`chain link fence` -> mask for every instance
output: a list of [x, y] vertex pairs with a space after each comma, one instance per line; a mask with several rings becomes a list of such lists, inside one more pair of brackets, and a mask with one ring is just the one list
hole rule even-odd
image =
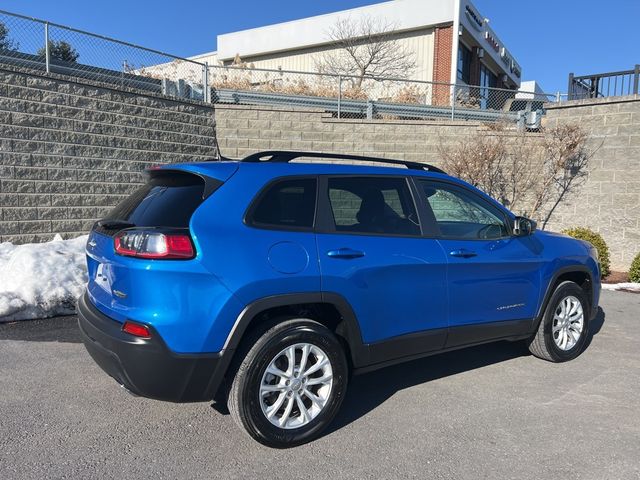
[[382, 78], [332, 75], [328, 74], [230, 66], [210, 65], [57, 24], [15, 14], [0, 10], [0, 62], [60, 74], [177, 97], [224, 104], [248, 105], [295, 106], [320, 109], [338, 118], [356, 118], [410, 120], [437, 119], [516, 122], [525, 127], [534, 128], [539, 124], [544, 102], [560, 100], [559, 96], [479, 86], [458, 85], [393, 78]]
[[8, 12], [0, 11], [0, 60], [5, 63], [20, 65], [39, 70], [45, 70], [46, 58], [45, 50], [46, 24], [43, 22], [38, 22], [26, 17], [9, 14]]
[[206, 101], [207, 65], [201, 63], [103, 36], [53, 23], [0, 10], [0, 62], [63, 75], [78, 77], [126, 88], [132, 88], [179, 97]]

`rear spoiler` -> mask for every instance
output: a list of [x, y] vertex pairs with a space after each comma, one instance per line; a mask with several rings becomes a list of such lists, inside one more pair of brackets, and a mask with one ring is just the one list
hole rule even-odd
[[194, 176], [200, 178], [204, 184], [203, 194], [202, 199], [204, 200], [212, 194], [224, 183], [220, 180], [213, 178], [198, 172], [194, 172], [181, 169], [176, 169], [157, 167], [153, 167], [151, 168], [145, 169], [144, 174], [149, 179], [169, 174], [174, 175]]

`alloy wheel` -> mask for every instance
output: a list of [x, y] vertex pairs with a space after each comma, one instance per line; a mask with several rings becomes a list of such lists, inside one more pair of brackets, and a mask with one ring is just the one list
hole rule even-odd
[[330, 397], [333, 385], [333, 370], [329, 358], [323, 350], [311, 343], [298, 343], [287, 347], [277, 354], [268, 365], [263, 375], [259, 391], [259, 401], [264, 415], [275, 426], [284, 429], [292, 429], [302, 427], [308, 424], [322, 412]]
[[582, 305], [578, 298], [574, 296], [566, 296], [558, 304], [554, 313], [552, 325], [552, 333], [553, 339], [556, 345], [560, 350], [567, 351], [573, 348], [581, 337], [584, 326], [584, 313]]

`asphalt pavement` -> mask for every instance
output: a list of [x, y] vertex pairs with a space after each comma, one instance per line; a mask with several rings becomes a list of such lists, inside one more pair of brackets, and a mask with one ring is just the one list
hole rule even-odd
[[0, 325], [0, 479], [65, 478], [163, 478], [286, 479], [399, 478], [506, 479], [640, 479], [640, 295], [620, 292], [603, 292], [600, 313], [591, 326], [593, 335], [586, 351], [572, 363], [552, 364], [531, 356], [521, 342], [502, 342], [426, 358], [353, 378], [343, 409], [331, 429], [319, 440], [294, 449], [274, 450], [257, 444], [236, 427], [229, 415], [221, 414], [208, 403], [172, 404], [131, 396], [95, 365], [80, 342], [75, 316]]

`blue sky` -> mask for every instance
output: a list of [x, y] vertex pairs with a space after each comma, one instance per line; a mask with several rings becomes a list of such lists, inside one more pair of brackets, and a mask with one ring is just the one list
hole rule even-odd
[[[523, 79], [537, 79], [546, 91], [566, 90], [568, 73], [584, 74], [629, 69], [640, 62], [640, 30], [637, 25], [640, 14], [640, 0], [538, 0], [534, 1], [512, 0], [473, 0], [481, 13], [490, 19], [491, 25], [523, 67]], [[76, 0], [1, 0], [0, 8], [65, 24], [182, 56], [186, 56], [216, 49], [215, 40], [217, 34], [375, 3], [371, 0], [248, 0], [222, 1], [202, 0], [178, 1], [120, 0], [98, 1]]]

